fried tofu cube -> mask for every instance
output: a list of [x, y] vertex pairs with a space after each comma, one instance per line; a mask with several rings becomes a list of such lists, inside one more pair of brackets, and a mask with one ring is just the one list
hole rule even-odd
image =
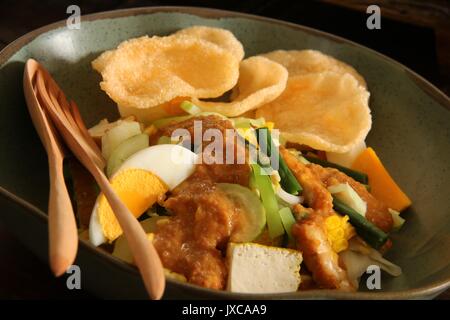
[[266, 246], [254, 243], [230, 243], [227, 250], [227, 260], [229, 267], [227, 290], [234, 292], [247, 293], [277, 293], [297, 291], [301, 281], [300, 274], [300, 267], [302, 260], [302, 253], [296, 250]]

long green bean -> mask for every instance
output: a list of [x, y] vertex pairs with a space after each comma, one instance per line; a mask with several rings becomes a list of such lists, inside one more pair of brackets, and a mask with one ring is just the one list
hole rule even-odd
[[370, 245], [376, 249], [379, 249], [388, 239], [388, 235], [360, 214], [335, 197], [333, 197], [333, 204], [335, 211], [343, 215], [347, 215], [349, 217], [350, 223], [354, 226], [357, 233]]
[[268, 127], [264, 127], [256, 129], [257, 140], [261, 150], [261, 146], [266, 146], [267, 156], [271, 158], [278, 158], [279, 164], [278, 171], [281, 179], [280, 183], [284, 190], [292, 194], [297, 195], [302, 191], [302, 187], [293, 174], [283, 159], [280, 155], [277, 149], [272, 149], [273, 142]]

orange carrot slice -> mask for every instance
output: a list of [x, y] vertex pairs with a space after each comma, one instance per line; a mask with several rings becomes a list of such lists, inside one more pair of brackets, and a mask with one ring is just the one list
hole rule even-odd
[[390, 175], [372, 148], [368, 147], [358, 156], [352, 166], [353, 169], [364, 172], [369, 176], [369, 184], [371, 188], [371, 192], [373, 196], [383, 202], [389, 207], [400, 212], [410, 206], [412, 202], [396, 183]]

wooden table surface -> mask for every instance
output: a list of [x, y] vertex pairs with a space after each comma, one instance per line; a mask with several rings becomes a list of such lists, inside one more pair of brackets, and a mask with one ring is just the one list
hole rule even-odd
[[[360, 10], [362, 1], [333, 1], [327, 0], [315, 2], [310, 1], [288, 2], [280, 0], [259, 0], [253, 1], [225, 0], [212, 2], [204, 1], [159, 1], [125, 0], [55, 1], [47, 0], [37, 1], [27, 0], [23, 1], [3, 0], [0, 4], [0, 50], [9, 43], [27, 32], [49, 23], [66, 18], [66, 7], [71, 4], [79, 4], [82, 14], [106, 10], [149, 5], [185, 5], [213, 7], [262, 15], [294, 22], [313, 27], [342, 36], [360, 43], [386, 54], [403, 63], [427, 78], [449, 95], [450, 91], [449, 53], [448, 28], [434, 29], [433, 17], [438, 16], [439, 21], [450, 21], [448, 4], [447, 0], [432, 0], [432, 5], [423, 7], [410, 13], [411, 20], [405, 19], [405, 15], [401, 15], [401, 19], [396, 19], [395, 12], [405, 13], [405, 1], [377, 1], [385, 4], [389, 11], [389, 18], [384, 18], [382, 6], [382, 29], [374, 32], [365, 28], [366, 13]], [[50, 272], [48, 266], [40, 261], [26, 248], [11, 235], [0, 222], [0, 299], [94, 299], [92, 295], [82, 290], [67, 290], [65, 280], [54, 278]], [[450, 289], [437, 298], [450, 300]], [[425, 12], [425, 18], [419, 15]], [[427, 24], [421, 22], [426, 18]]]

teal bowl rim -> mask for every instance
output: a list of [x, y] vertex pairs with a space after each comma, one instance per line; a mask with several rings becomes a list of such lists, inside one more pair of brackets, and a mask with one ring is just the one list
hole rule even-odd
[[[384, 60], [400, 68], [422, 89], [440, 105], [450, 111], [450, 100], [448, 96], [423, 77], [402, 64], [387, 56], [367, 47], [338, 36], [312, 28], [285, 21], [249, 14], [224, 10], [198, 7], [168, 6], [157, 6], [155, 7], [141, 7], [108, 11], [84, 15], [80, 18], [84, 21], [89, 21], [158, 13], [160, 12], [189, 14], [206, 18], [242, 18], [280, 25], [330, 39], [336, 42], [346, 43], [356, 47], [362, 48], [378, 56]], [[196, 291], [203, 297], [208, 296], [213, 299], [365, 299], [416, 299], [435, 296], [450, 287], [450, 277], [444, 280], [432, 282], [419, 288], [387, 292], [345, 292], [324, 289], [273, 294], [252, 294], [234, 293], [209, 289], [167, 278], [168, 283], [181, 289], [185, 288], [193, 293], [193, 299]], [[6, 46], [0, 53], [0, 66], [4, 65], [9, 58], [24, 46], [43, 33], [65, 26], [66, 21], [62, 20], [34, 30], [22, 36]], [[121, 270], [133, 273], [138, 276], [138, 270], [133, 266], [97, 248], [85, 240], [80, 240], [81, 247], [107, 260]], [[47, 215], [37, 207], [0, 186], [0, 196], [14, 202], [47, 223]]]

